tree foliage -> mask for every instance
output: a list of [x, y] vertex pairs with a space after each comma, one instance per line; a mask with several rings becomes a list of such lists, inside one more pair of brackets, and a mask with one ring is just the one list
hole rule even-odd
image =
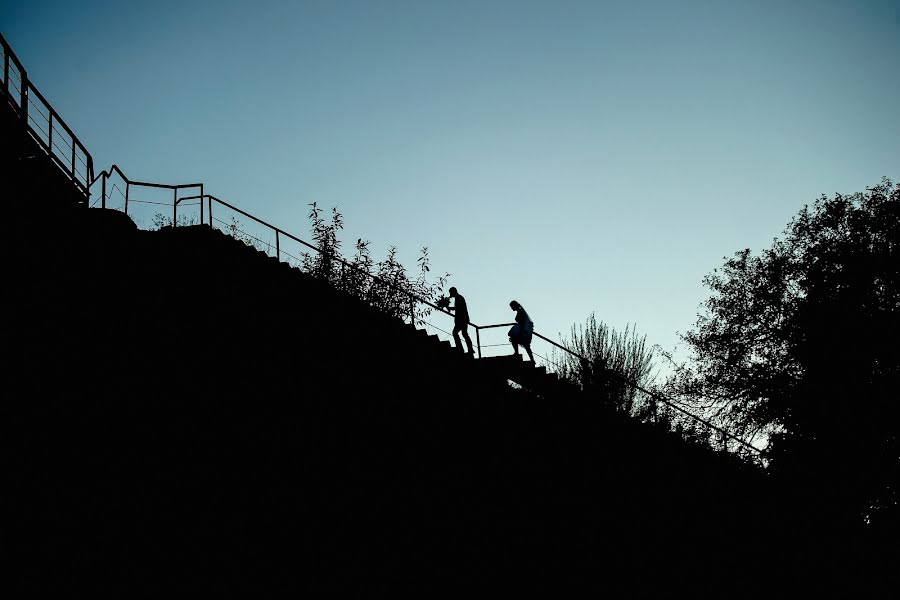
[[768, 453], [774, 467], [801, 478], [818, 491], [825, 486], [841, 510], [868, 517], [895, 510], [900, 459], [897, 441], [900, 305], [900, 188], [884, 178], [880, 184], [861, 193], [818, 198], [812, 207], [805, 206], [770, 247], [757, 256], [745, 248], [703, 280], [712, 293], [693, 329], [682, 337], [691, 350], [691, 358], [668, 383], [668, 389], [742, 435], [765, 434], [769, 439]]

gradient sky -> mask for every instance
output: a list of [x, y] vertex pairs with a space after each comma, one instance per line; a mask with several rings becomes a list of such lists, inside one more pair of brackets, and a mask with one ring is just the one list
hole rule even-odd
[[509, 299], [524, 304], [540, 332], [554, 338], [592, 313], [619, 330], [629, 323], [669, 350], [692, 324], [707, 293], [700, 280], [736, 250], [766, 248], [802, 206], [822, 194], [859, 192], [886, 176], [900, 179], [900, 1], [580, 2], [416, 1], [228, 2], [224, 1], [56, 2], [0, 2], [0, 28], [28, 70], [30, 77], [93, 154], [97, 171], [115, 162], [133, 179], [171, 183], [204, 181], [207, 191], [308, 239], [307, 203], [338, 207], [346, 219], [345, 246], [362, 237], [370, 240], [377, 260], [395, 243], [406, 266], [413, 267], [419, 247], [428, 245], [435, 271], [449, 271], [479, 325], [510, 321]]

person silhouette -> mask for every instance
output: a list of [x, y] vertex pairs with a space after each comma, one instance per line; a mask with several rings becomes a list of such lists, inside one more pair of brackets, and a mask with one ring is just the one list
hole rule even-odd
[[447, 309], [454, 312], [455, 325], [452, 332], [457, 349], [462, 350], [462, 346], [459, 333], [461, 332], [466, 342], [468, 349], [467, 354], [471, 356], [475, 354], [474, 353], [471, 340], [467, 330], [470, 322], [466, 300], [458, 291], [454, 286], [449, 289], [449, 296], [455, 300], [453, 307], [447, 306]]
[[515, 319], [516, 323], [509, 331], [509, 338], [514, 350], [515, 354], [519, 356], [519, 345], [524, 347], [531, 361], [534, 362], [534, 358], [530, 347], [533, 330], [533, 323], [525, 310], [517, 301], [513, 300], [509, 305], [512, 310], [516, 312]]

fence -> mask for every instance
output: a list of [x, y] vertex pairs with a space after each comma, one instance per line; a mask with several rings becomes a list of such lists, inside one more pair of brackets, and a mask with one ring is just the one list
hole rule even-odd
[[[208, 224], [212, 228], [219, 228], [274, 257], [295, 267], [309, 269], [311, 265], [325, 276], [354, 293], [363, 293], [369, 302], [410, 322], [450, 336], [451, 332], [426, 320], [432, 313], [452, 318], [452, 313], [437, 306], [435, 298], [414, 293], [414, 284], [404, 277], [384, 279], [334, 254], [329, 253], [210, 194], [205, 194], [203, 183], [169, 184], [130, 180], [116, 164], [94, 177], [92, 157], [70, 128], [30, 81], [26, 70], [1, 34], [3, 77], [2, 87], [7, 102], [23, 125], [23, 132], [36, 142], [54, 163], [72, 182], [90, 206], [119, 209], [146, 227], [146, 220], [138, 214], [144, 207], [171, 206], [171, 220], [154, 218], [154, 225]], [[605, 379], [597, 384], [604, 387], [603, 395], [612, 397], [630, 413], [643, 419], [673, 421], [666, 414], [680, 416], [698, 438], [718, 437], [723, 447], [733, 446], [760, 454], [757, 448], [688, 411], [658, 394], [620, 376], [614, 372], [608, 372]], [[471, 324], [474, 329], [478, 359], [508, 353], [510, 347], [503, 330], [513, 323], [486, 325]], [[566, 372], [565, 367], [557, 359], [558, 353], [576, 358], [582, 366], [589, 364], [588, 359], [534, 331], [533, 343], [545, 345], [550, 351], [534, 352], [550, 371]], [[100, 182], [100, 198], [90, 203], [91, 191]], [[184, 214], [185, 209], [194, 213], [191, 217]]]
[[90, 183], [94, 180], [93, 160], [91, 155], [70, 128], [35, 86], [31, 82], [24, 67], [9, 45], [4, 37], [0, 34], [0, 44], [2, 48], [3, 80], [2, 85], [4, 96], [9, 107], [15, 112], [23, 126], [23, 133], [33, 139], [65, 176], [70, 179], [78, 191], [88, 199]]
[[[206, 194], [202, 183], [172, 185], [129, 180], [117, 165], [113, 165], [110, 170], [101, 172], [97, 179], [101, 184], [100, 199], [93, 204], [108, 208], [107, 198], [120, 183], [124, 190], [118, 189], [124, 212], [134, 211], [135, 202], [172, 207], [171, 219], [157, 225], [205, 224], [221, 230], [281, 261], [302, 269], [310, 270], [310, 265], [327, 265], [319, 274], [340, 287], [350, 281], [365, 281], [365, 285], [352, 286], [353, 290], [367, 290], [369, 302], [390, 300], [388, 305], [380, 307], [413, 324], [442, 333], [449, 340], [451, 324], [443, 328], [427, 320], [433, 313], [452, 319], [453, 314], [437, 306], [434, 298], [427, 298], [410, 291], [409, 281], [387, 281], [336, 255], [326, 253], [320, 248], [255, 216], [211, 194]], [[676, 403], [609, 370], [596, 385], [602, 387], [600, 396], [613, 398], [619, 408], [645, 421], [663, 423], [681, 432], [684, 436], [717, 444], [732, 451], [749, 452], [758, 455], [761, 451], [745, 441], [691, 413]], [[474, 330], [478, 359], [510, 353], [511, 347], [504, 331], [514, 323], [483, 325], [469, 323]], [[543, 353], [533, 350], [536, 358], [540, 358], [549, 371], [565, 372], [565, 367], [560, 357], [566, 355], [575, 358], [580, 365], [590, 365], [589, 359], [534, 331], [532, 345], [546, 348]], [[171, 200], [163, 201], [134, 200], [132, 189], [157, 189], [171, 195]], [[199, 194], [181, 195], [182, 190], [199, 189]], [[186, 208], [194, 211], [188, 216], [178, 211]], [[311, 254], [319, 257], [318, 262], [310, 259]], [[114, 174], [119, 181], [110, 185]]]

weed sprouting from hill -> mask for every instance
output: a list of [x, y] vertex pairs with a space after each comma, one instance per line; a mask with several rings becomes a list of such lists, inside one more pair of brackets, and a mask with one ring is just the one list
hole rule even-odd
[[[570, 380], [613, 410], [654, 425], [682, 439], [704, 445], [723, 446], [723, 441], [709, 428], [657, 399], [659, 388], [653, 371], [657, 347], [647, 345], [646, 335], [640, 336], [633, 325], [629, 325], [621, 332], [601, 321], [593, 313], [580, 325], [573, 325], [569, 336], [561, 344], [576, 354], [558, 353], [559, 375]], [[587, 359], [581, 361], [577, 354]]]
[[[163, 228], [173, 226], [173, 220], [171, 216], [165, 215], [158, 211], [153, 217], [151, 224], [148, 229], [151, 231], [157, 231]], [[198, 224], [195, 218], [192, 218], [185, 215], [178, 215], [176, 223], [177, 227], [192, 226]]]
[[342, 243], [338, 236], [344, 225], [343, 215], [336, 208], [332, 208], [330, 221], [325, 219], [322, 209], [313, 201], [308, 214], [312, 231], [312, 237], [318, 251], [303, 253], [301, 265], [303, 270], [317, 278], [325, 280], [343, 292], [358, 298], [389, 315], [401, 318], [415, 318], [418, 323], [432, 311], [429, 305], [414, 301], [414, 297], [433, 303], [442, 295], [449, 273], [440, 277], [435, 281], [429, 281], [430, 263], [427, 246], [422, 248], [417, 263], [419, 274], [412, 278], [397, 257], [397, 246], [391, 246], [385, 259], [377, 262], [371, 257], [369, 240], [357, 239], [353, 256], [346, 259], [341, 253]]
[[576, 381], [583, 387], [601, 392], [604, 399], [615, 409], [632, 414], [644, 410], [646, 403], [635, 386], [647, 387], [653, 383], [653, 366], [654, 350], [646, 346], [646, 336], [639, 336], [631, 325], [626, 326], [625, 332], [619, 332], [596, 318], [593, 312], [581, 326], [572, 326], [569, 338], [563, 341], [563, 345], [576, 354], [585, 357], [587, 361], [582, 361], [573, 354], [563, 353], [560, 360], [562, 367], [560, 375]]

